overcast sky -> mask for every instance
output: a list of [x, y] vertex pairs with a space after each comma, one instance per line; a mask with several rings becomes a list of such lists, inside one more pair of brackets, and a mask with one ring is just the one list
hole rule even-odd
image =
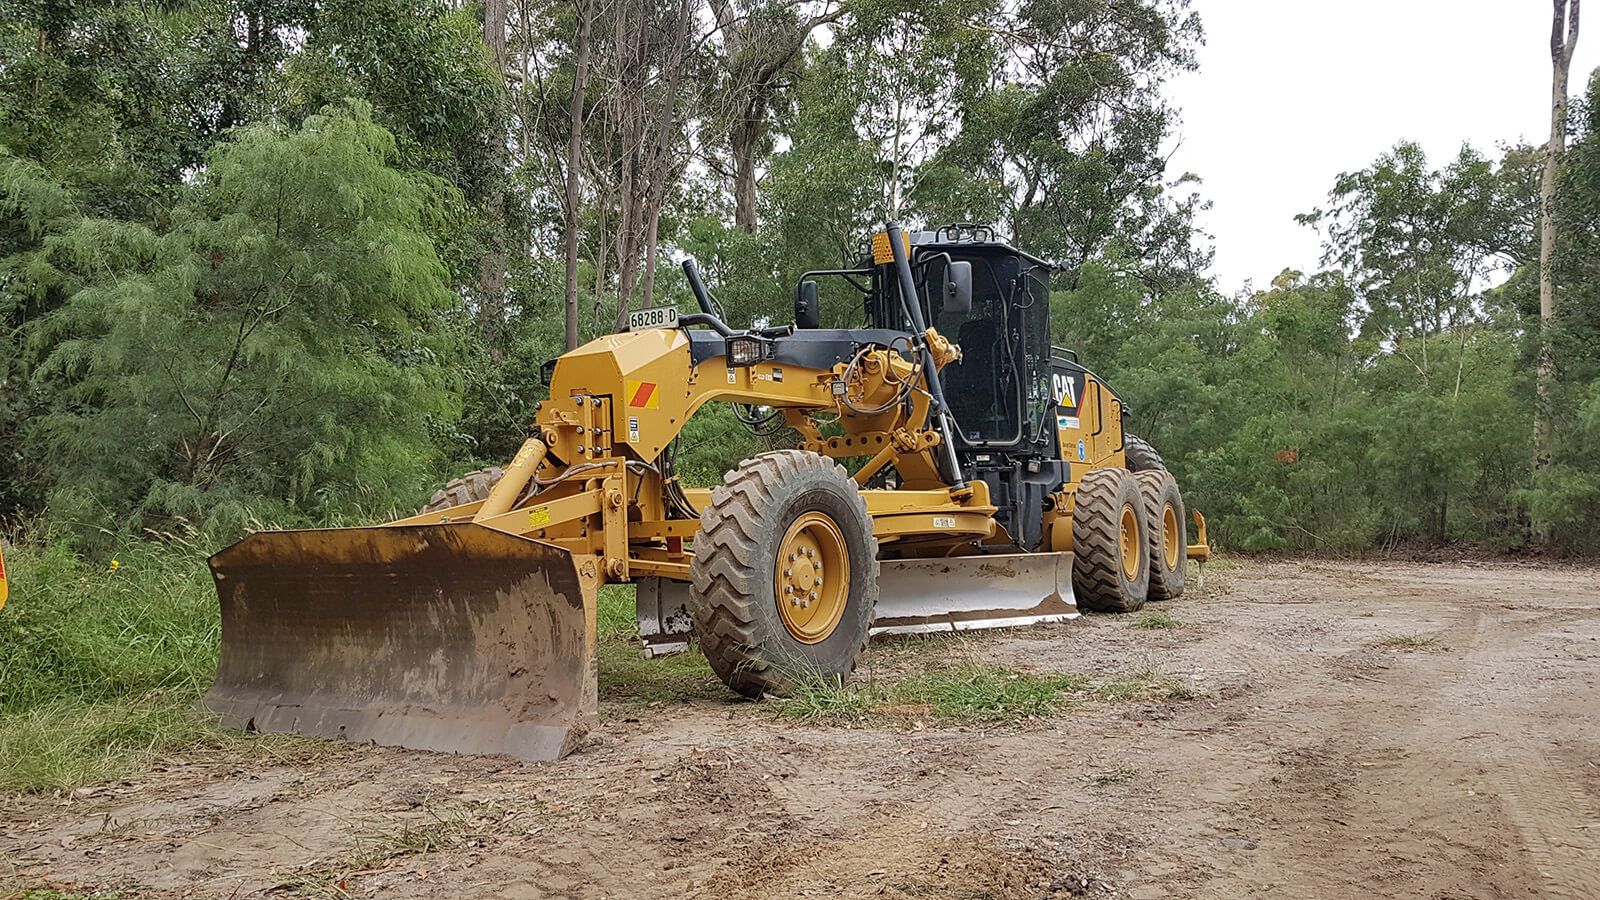
[[[1338, 172], [1360, 169], [1401, 138], [1420, 142], [1432, 160], [1444, 161], [1466, 142], [1488, 152], [1506, 142], [1544, 143], [1548, 133], [1550, 1], [1539, 0], [1193, 0], [1208, 33], [1198, 72], [1182, 75], [1168, 91], [1184, 118], [1169, 172], [1191, 171], [1203, 178], [1202, 194], [1214, 203], [1201, 225], [1215, 237], [1218, 286], [1231, 293], [1249, 280], [1263, 288], [1284, 268], [1316, 269], [1321, 251], [1316, 234], [1292, 218], [1323, 203]], [[1589, 72], [1600, 63], [1600, 15], [1591, 15], [1573, 66], [1573, 93], [1581, 93]]]

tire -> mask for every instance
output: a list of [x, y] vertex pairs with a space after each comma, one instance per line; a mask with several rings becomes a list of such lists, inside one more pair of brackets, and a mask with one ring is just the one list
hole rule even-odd
[[1178, 599], [1184, 591], [1186, 578], [1187, 521], [1185, 508], [1179, 487], [1171, 474], [1163, 470], [1138, 472], [1134, 475], [1144, 501], [1150, 549], [1150, 577], [1147, 600], [1154, 601]]
[[[1089, 610], [1101, 612], [1130, 612], [1140, 609], [1147, 600], [1150, 576], [1150, 557], [1143, 497], [1133, 474], [1121, 468], [1101, 468], [1086, 473], [1077, 490], [1073, 514], [1073, 582], [1078, 605]], [[1126, 551], [1128, 562], [1136, 564], [1136, 569], [1131, 575], [1124, 563]]]
[[1124, 433], [1124, 449], [1127, 469], [1132, 472], [1163, 471], [1167, 468], [1163, 458], [1151, 443], [1131, 433]]
[[504, 475], [504, 467], [494, 466], [468, 473], [449, 482], [434, 494], [420, 512], [425, 513], [440, 511], [471, 502], [487, 499], [494, 486]]
[[[752, 699], [784, 693], [806, 679], [840, 679], [852, 672], [866, 645], [878, 591], [877, 543], [863, 497], [843, 467], [815, 453], [784, 449], [746, 459], [713, 490], [695, 539], [689, 604], [697, 639], [714, 672], [733, 690]], [[796, 580], [816, 581], [821, 596], [801, 598], [790, 596]], [[780, 554], [793, 550], [801, 557], [795, 566], [780, 566]], [[834, 557], [832, 566], [812, 568], [804, 550], [819, 548], [811, 558], [821, 564]]]

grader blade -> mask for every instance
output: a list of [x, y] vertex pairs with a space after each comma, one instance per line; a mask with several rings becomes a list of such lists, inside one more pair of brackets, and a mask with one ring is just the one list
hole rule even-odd
[[593, 596], [587, 596], [572, 556], [560, 547], [469, 524], [270, 532], [253, 535], [211, 557], [222, 613], [222, 644], [216, 679], [202, 703], [230, 726], [262, 731], [302, 733], [418, 749], [552, 760], [569, 753], [597, 717]]
[[1079, 616], [1072, 591], [1072, 553], [1037, 553], [884, 561], [880, 563], [879, 596], [872, 628], [872, 634], [919, 633], [989, 629], [1069, 620]]
[[[869, 634], [873, 635], [979, 630], [1068, 621], [1079, 616], [1071, 583], [1072, 553], [1039, 553], [908, 560], [880, 561], [879, 596]], [[644, 657], [660, 657], [687, 650], [692, 636], [688, 584], [656, 578], [640, 578], [636, 597], [637, 619]]]

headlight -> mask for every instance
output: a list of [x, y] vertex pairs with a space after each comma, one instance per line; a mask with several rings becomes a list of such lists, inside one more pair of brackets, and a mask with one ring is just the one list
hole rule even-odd
[[737, 336], [728, 339], [726, 345], [726, 358], [730, 367], [737, 367], [748, 366], [759, 362], [766, 358], [767, 352], [766, 342], [754, 336]]

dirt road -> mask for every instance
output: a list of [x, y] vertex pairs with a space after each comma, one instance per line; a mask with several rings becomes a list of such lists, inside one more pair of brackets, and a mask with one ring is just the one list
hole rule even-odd
[[1156, 699], [1084, 692], [1059, 715], [991, 726], [945, 726], [910, 715], [872, 717], [854, 727], [798, 724], [774, 715], [772, 704], [737, 703], [692, 679], [675, 681], [663, 698], [611, 681], [602, 728], [585, 751], [549, 766], [310, 743], [280, 760], [198, 752], [127, 782], [58, 796], [0, 800], [0, 886], [156, 897], [241, 897], [273, 892], [399, 897], [761, 897], [1600, 898], [1600, 570], [1545, 566], [1272, 562], [1213, 574], [1205, 591], [1162, 608], [1182, 626], [1135, 630], [1135, 617], [1102, 617], [990, 638], [876, 645], [869, 676], [885, 680], [960, 656], [1030, 672], [1163, 673], [1184, 686]]

